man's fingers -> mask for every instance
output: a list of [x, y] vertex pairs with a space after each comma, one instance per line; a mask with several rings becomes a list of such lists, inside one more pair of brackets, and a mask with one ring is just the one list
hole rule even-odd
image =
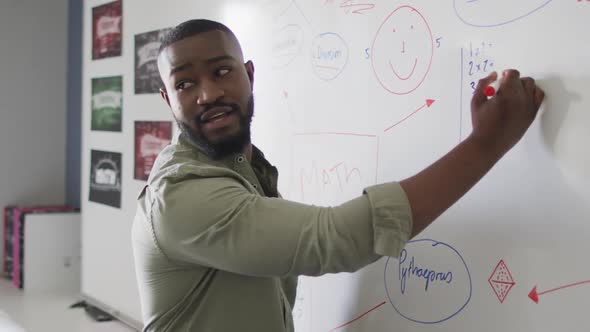
[[540, 88], [539, 87], [535, 87], [534, 96], [534, 103], [536, 108], [538, 109], [541, 105], [544, 99], [545, 95], [544, 91]]
[[472, 98], [472, 108], [478, 106], [484, 102], [487, 101], [487, 97], [484, 92], [485, 88], [495, 81], [496, 81], [497, 77], [497, 74], [495, 71], [486, 77], [479, 80], [474, 92], [474, 94]]
[[513, 69], [509, 69], [504, 71], [503, 72], [502, 78], [500, 82], [499, 91], [503, 90], [506, 91], [511, 90], [509, 91], [514, 91], [514, 89], [519, 89], [521, 84], [520, 79], [520, 72], [517, 70]]
[[530, 77], [526, 77], [521, 79], [522, 84], [527, 95], [533, 97], [536, 87], [534, 79]]

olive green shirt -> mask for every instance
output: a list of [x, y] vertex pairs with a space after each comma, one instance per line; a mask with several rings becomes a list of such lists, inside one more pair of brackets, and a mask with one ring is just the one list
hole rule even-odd
[[411, 232], [411, 211], [407, 197], [398, 183], [383, 184], [367, 188], [362, 196], [335, 207], [318, 207], [281, 199], [277, 189], [277, 170], [266, 161], [260, 151], [254, 147], [251, 163], [241, 153], [218, 160], [211, 159], [181, 135], [178, 142], [166, 147], [158, 157], [146, 185], [138, 197], [136, 217], [133, 224], [132, 239], [144, 326], [144, 331], [253, 332], [290, 332], [294, 330], [291, 313], [295, 297], [297, 276], [356, 271], [383, 256], [398, 256]]

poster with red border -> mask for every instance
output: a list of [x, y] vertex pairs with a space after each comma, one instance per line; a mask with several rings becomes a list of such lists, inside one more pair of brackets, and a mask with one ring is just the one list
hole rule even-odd
[[141, 180], [147, 180], [158, 154], [168, 145], [169, 145], [172, 139], [172, 122], [168, 121], [135, 121], [135, 150], [134, 179]]
[[92, 19], [93, 25], [92, 29], [93, 33], [92, 52], [92, 59], [94, 60], [112, 57], [121, 56], [122, 52], [122, 0], [119, 0], [92, 8]]

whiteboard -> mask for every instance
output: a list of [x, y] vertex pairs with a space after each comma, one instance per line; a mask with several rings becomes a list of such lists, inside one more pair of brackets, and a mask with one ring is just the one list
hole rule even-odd
[[[415, 0], [406, 2], [339, 0], [131, 1], [123, 1], [124, 39], [122, 57], [98, 61], [90, 61], [90, 36], [86, 32], [84, 53], [83, 184], [83, 293], [133, 321], [141, 318], [130, 243], [130, 228], [135, 209], [135, 198], [144, 183], [132, 179], [133, 155], [133, 120], [170, 120], [170, 113], [158, 95], [133, 95], [133, 34], [171, 27], [190, 18], [207, 18], [222, 21], [235, 31], [247, 57], [256, 64], [253, 141], [280, 170], [279, 189], [285, 198], [312, 204], [335, 205], [359, 195], [364, 187], [378, 183], [404, 179], [431, 164], [467, 136], [471, 129], [469, 104], [474, 82], [494, 69], [517, 68], [526, 76], [534, 76], [548, 95], [539, 115], [521, 142], [502, 159], [479, 184], [408, 245], [399, 260], [384, 258], [358, 272], [329, 275], [317, 278], [301, 276], [294, 314], [297, 331], [458, 331], [476, 328], [480, 331], [556, 331], [587, 331], [590, 326], [586, 318], [590, 295], [590, 267], [584, 254], [590, 250], [590, 154], [586, 144], [590, 141], [590, 67], [589, 2], [576, 0], [453, 0], [437, 1]], [[91, 132], [89, 122], [90, 78], [123, 74], [123, 132], [118, 134]], [[87, 201], [90, 148], [122, 152], [123, 173], [121, 210]], [[85, 1], [85, 32], [90, 26], [91, 8], [105, 1]]]

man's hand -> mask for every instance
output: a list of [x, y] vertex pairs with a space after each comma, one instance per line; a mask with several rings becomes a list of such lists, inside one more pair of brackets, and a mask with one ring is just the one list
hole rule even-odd
[[497, 79], [496, 73], [480, 80], [472, 100], [472, 111], [473, 131], [471, 135], [443, 157], [419, 173], [400, 182], [407, 195], [412, 211], [413, 224], [412, 238], [420, 232], [475, 185], [503, 155], [519, 141], [533, 121], [544, 98], [544, 92], [536, 86], [532, 78], [521, 78], [517, 70], [506, 70], [496, 96], [489, 99], [484, 93], [484, 88]]
[[484, 93], [484, 89], [498, 78], [496, 72], [479, 81], [472, 99], [471, 106], [473, 129], [472, 138], [493, 152], [501, 156], [516, 144], [522, 137], [533, 121], [544, 98], [544, 93], [535, 83], [534, 79], [528, 77], [520, 79], [520, 73], [516, 70], [505, 70], [503, 74], [497, 94], [489, 99]]

